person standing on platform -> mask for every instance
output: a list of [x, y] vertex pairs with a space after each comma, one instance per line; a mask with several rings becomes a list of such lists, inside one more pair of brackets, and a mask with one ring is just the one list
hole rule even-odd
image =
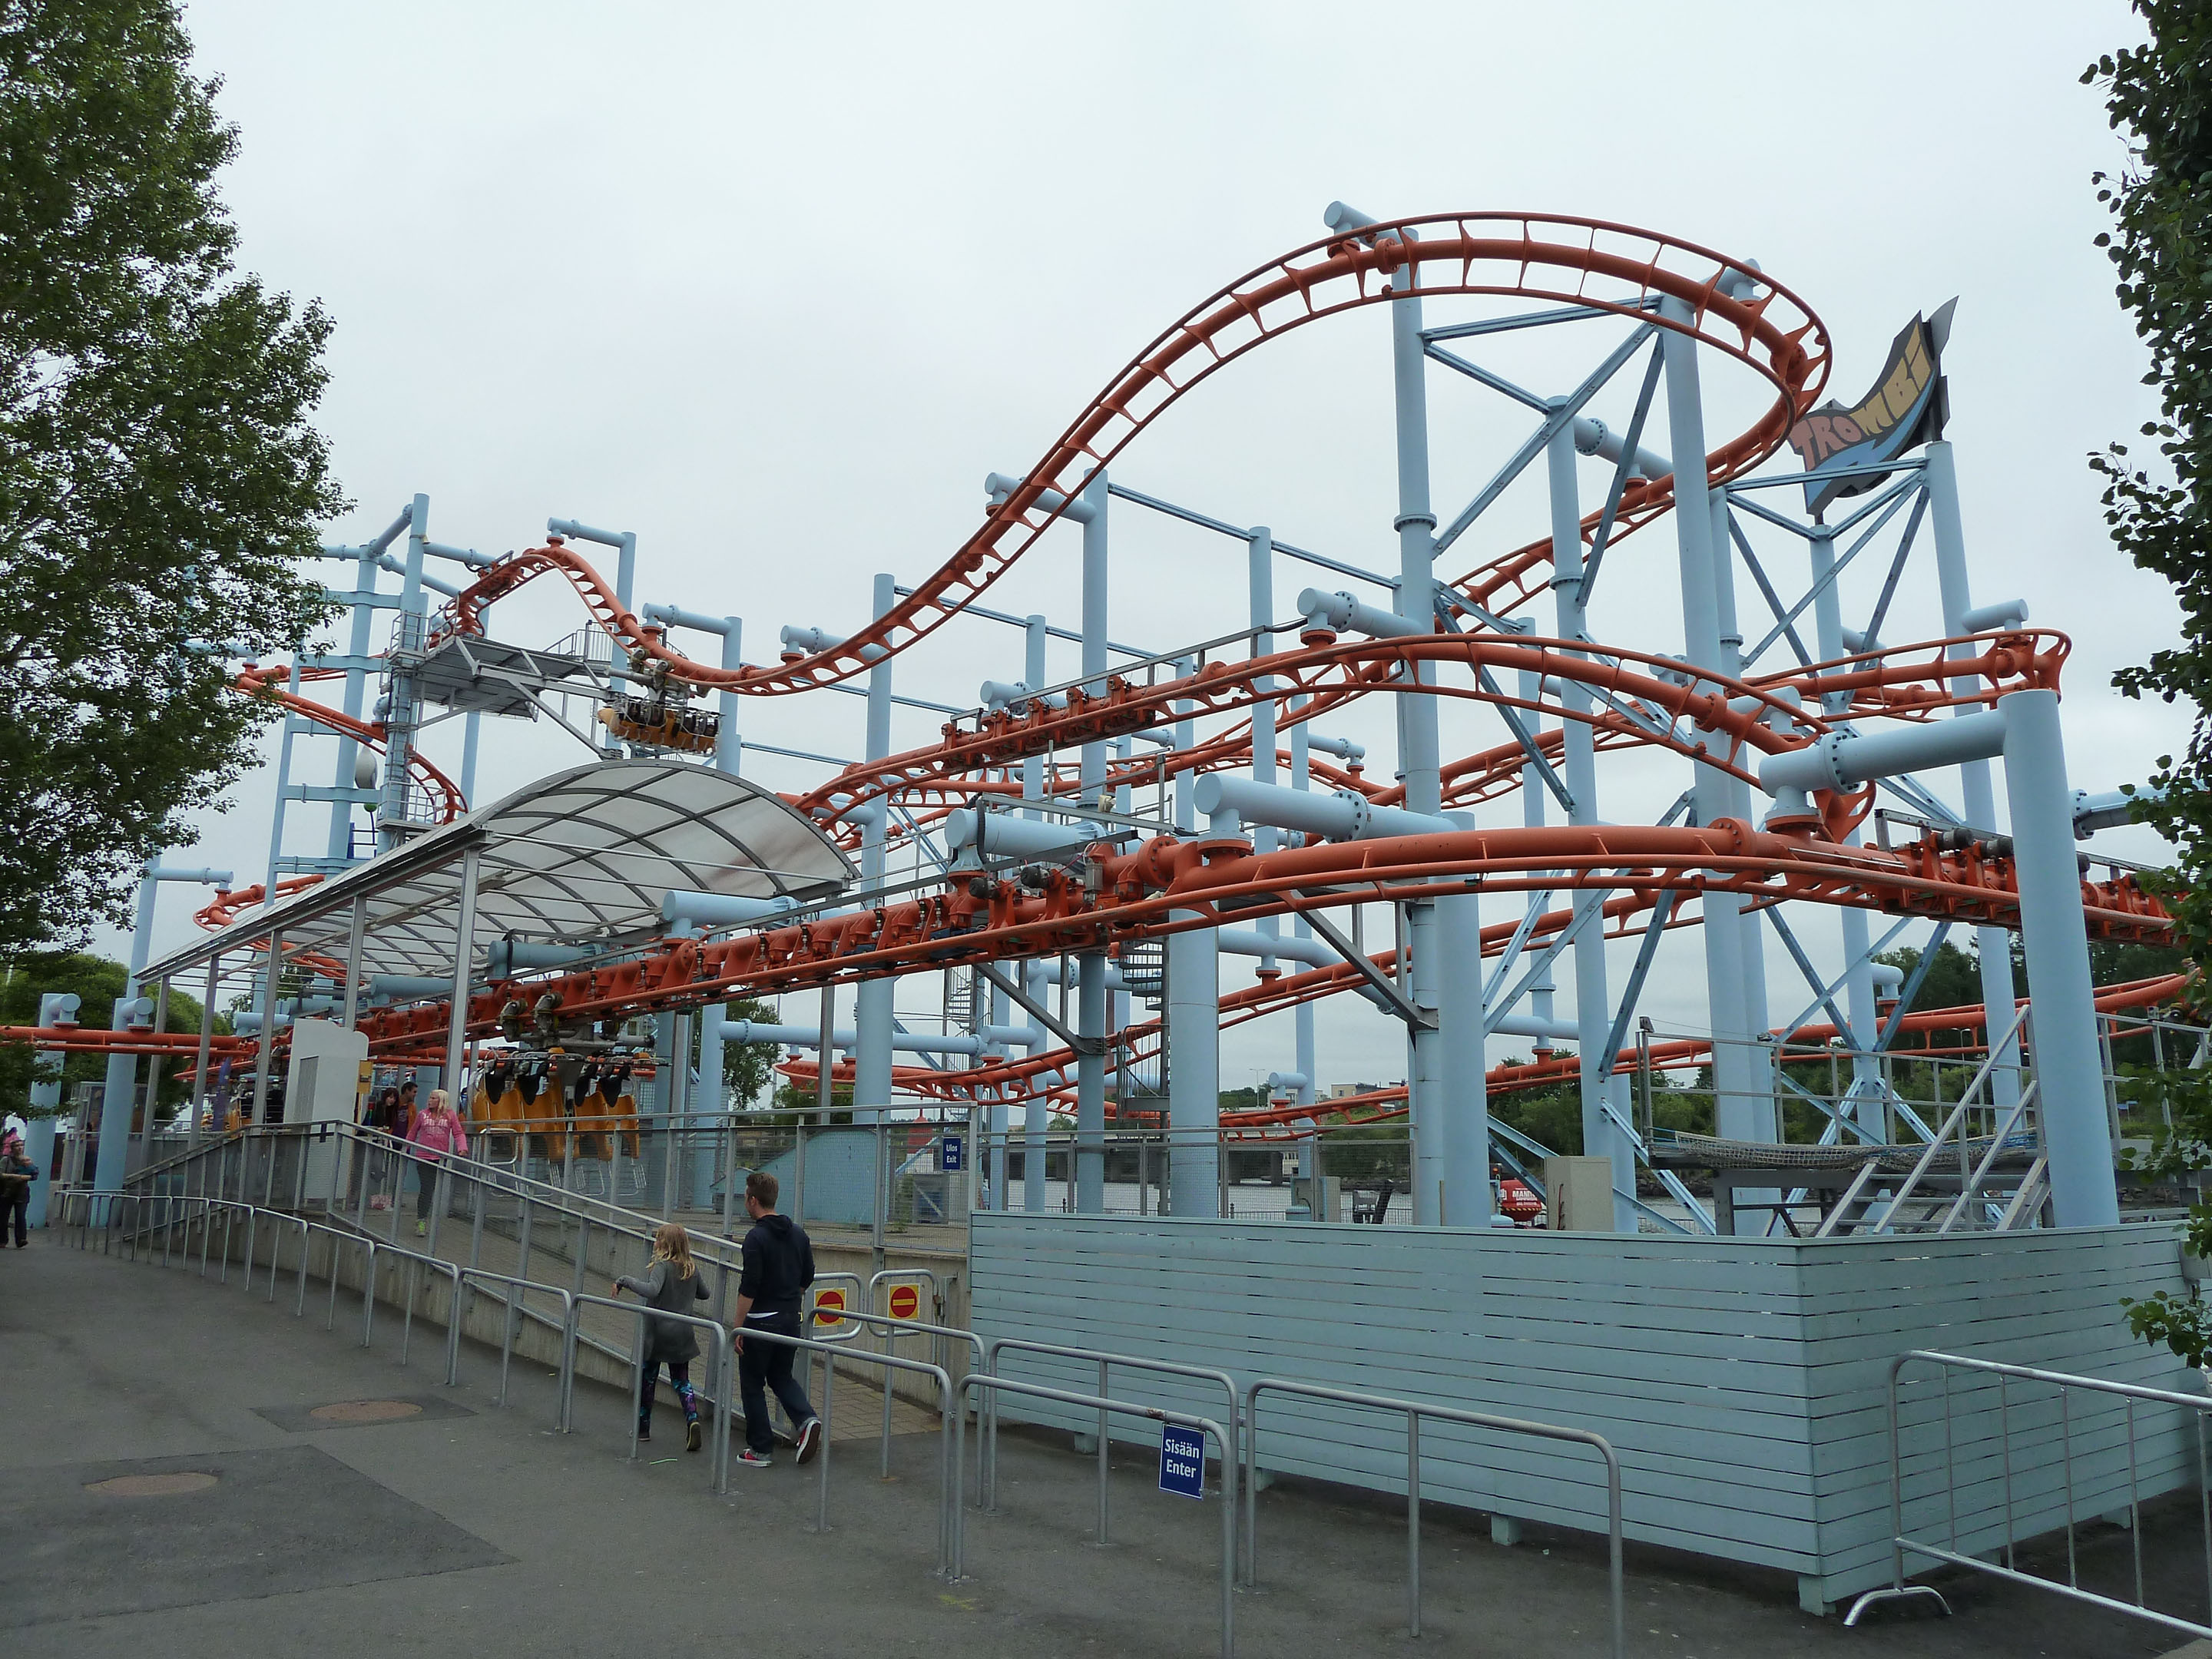
[[11, 1230], [15, 1244], [20, 1250], [28, 1246], [27, 1218], [32, 1185], [40, 1172], [38, 1165], [27, 1156], [21, 1134], [10, 1127], [0, 1139], [0, 1248], [6, 1247]]
[[816, 1277], [811, 1243], [804, 1230], [775, 1211], [780, 1186], [775, 1175], [756, 1170], [746, 1177], [744, 1206], [754, 1224], [743, 1240], [741, 1279], [734, 1314], [747, 1446], [735, 1462], [751, 1469], [770, 1467], [772, 1435], [766, 1395], [771, 1388], [797, 1430], [797, 1462], [810, 1462], [818, 1450], [823, 1429], [793, 1369], [797, 1350], [783, 1342], [747, 1341], [748, 1334], [799, 1337], [804, 1294]]
[[410, 1127], [406, 1139], [411, 1146], [419, 1148], [416, 1236], [425, 1236], [441, 1163], [447, 1157], [466, 1158], [469, 1149], [465, 1127], [451, 1109], [446, 1090], [432, 1090], [427, 1105]]
[[[701, 1449], [702, 1429], [696, 1395], [689, 1376], [690, 1364], [700, 1352], [693, 1327], [675, 1321], [647, 1317], [643, 1335], [638, 1433], [641, 1442], [650, 1441], [651, 1416], [659, 1370], [664, 1364], [685, 1416], [687, 1448], [691, 1453]], [[691, 1255], [688, 1234], [679, 1224], [665, 1223], [655, 1232], [648, 1274], [643, 1279], [624, 1276], [616, 1279], [613, 1295], [628, 1289], [660, 1313], [683, 1313], [710, 1294]]]

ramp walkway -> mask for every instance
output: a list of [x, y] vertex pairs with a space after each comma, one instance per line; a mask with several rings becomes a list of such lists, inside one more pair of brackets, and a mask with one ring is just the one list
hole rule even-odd
[[[441, 1388], [436, 1346], [417, 1340], [413, 1364], [398, 1364], [399, 1321], [380, 1318], [368, 1348], [307, 1318], [178, 1263], [167, 1268], [64, 1246], [51, 1230], [0, 1261], [0, 1383], [15, 1431], [0, 1437], [0, 1638], [13, 1659], [118, 1659], [157, 1650], [180, 1659], [308, 1650], [333, 1659], [477, 1650], [597, 1659], [650, 1642], [656, 1655], [945, 1653], [975, 1659], [1091, 1653], [1193, 1656], [1214, 1652], [1212, 1505], [1159, 1495], [1151, 1466], [1116, 1449], [1115, 1546], [1091, 1544], [1093, 1461], [1044, 1436], [1004, 1434], [999, 1515], [969, 1514], [966, 1582], [935, 1576], [935, 1436], [899, 1437], [889, 1483], [865, 1455], [833, 1462], [831, 1533], [813, 1534], [812, 1480], [784, 1459], [710, 1497], [698, 1459], [655, 1442], [652, 1457], [628, 1462], [624, 1395], [589, 1383], [578, 1390], [574, 1434], [550, 1433], [555, 1391], [542, 1366], [515, 1366], [505, 1409], [495, 1404], [496, 1351], [466, 1345], [458, 1388]], [[1960, 1617], [1853, 1630], [1799, 1613], [1788, 1582], [1715, 1574], [1683, 1557], [1632, 1553], [1629, 1653], [1679, 1659], [1765, 1659], [1778, 1654], [1917, 1659], [2073, 1656], [2152, 1659], [2172, 1646], [2133, 1623], [1971, 1581], [1956, 1589]], [[1291, 1658], [1401, 1656], [1402, 1518], [1389, 1504], [1341, 1490], [1285, 1483], [1261, 1494], [1262, 1524], [1279, 1570], [1264, 1592], [1239, 1598], [1240, 1651]], [[1534, 1528], [1518, 1548], [1492, 1547], [1475, 1516], [1430, 1516], [1427, 1638], [1442, 1652], [1569, 1659], [1604, 1652], [1605, 1565], [1587, 1539]]]

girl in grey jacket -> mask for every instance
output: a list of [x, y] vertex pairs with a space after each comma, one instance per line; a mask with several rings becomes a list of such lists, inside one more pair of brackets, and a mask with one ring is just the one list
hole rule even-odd
[[[702, 1447], [702, 1426], [688, 1369], [700, 1351], [692, 1326], [649, 1316], [646, 1322], [638, 1432], [640, 1441], [649, 1441], [651, 1417], [659, 1370], [664, 1363], [686, 1419], [688, 1450], [696, 1453]], [[627, 1288], [651, 1307], [665, 1313], [689, 1313], [710, 1294], [692, 1256], [687, 1231], [671, 1222], [659, 1226], [655, 1234], [649, 1271], [643, 1279], [624, 1276], [616, 1279], [613, 1295]]]

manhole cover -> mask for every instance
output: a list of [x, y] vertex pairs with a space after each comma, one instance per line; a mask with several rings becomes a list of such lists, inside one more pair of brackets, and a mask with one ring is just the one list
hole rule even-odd
[[179, 1472], [119, 1476], [87, 1484], [86, 1490], [106, 1495], [140, 1497], [173, 1495], [206, 1490], [219, 1484], [216, 1475], [204, 1472]]
[[314, 1408], [308, 1415], [319, 1421], [346, 1423], [376, 1423], [420, 1415], [423, 1410], [421, 1405], [404, 1401], [384, 1400], [341, 1402]]

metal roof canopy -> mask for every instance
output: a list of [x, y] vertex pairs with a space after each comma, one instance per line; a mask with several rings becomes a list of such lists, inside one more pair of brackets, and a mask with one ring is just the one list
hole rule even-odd
[[[658, 759], [592, 763], [554, 775], [166, 956], [144, 970], [150, 983], [280, 935], [287, 957], [309, 951], [343, 963], [347, 955], [355, 900], [364, 902], [361, 973], [452, 979], [466, 853], [478, 852], [473, 944], [502, 939], [619, 947], [661, 934], [661, 902], [671, 889], [805, 900], [836, 890], [855, 877], [852, 865], [814, 822], [759, 785], [694, 763]], [[484, 978], [483, 950], [472, 950], [471, 979]]]

